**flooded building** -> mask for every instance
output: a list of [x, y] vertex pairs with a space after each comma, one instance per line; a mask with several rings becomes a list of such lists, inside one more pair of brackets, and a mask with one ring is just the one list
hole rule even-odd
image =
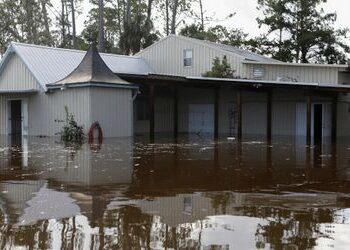
[[[74, 114], [78, 122], [88, 131], [93, 122], [99, 121], [106, 137], [130, 136], [134, 134], [149, 134], [152, 139], [159, 133], [170, 133], [177, 137], [179, 133], [208, 134], [215, 136], [223, 135], [243, 139], [247, 136], [263, 137], [269, 142], [276, 136], [294, 136], [307, 143], [316, 142], [350, 136], [349, 126], [350, 122], [350, 72], [347, 65], [330, 65], [285, 63], [233, 47], [180, 36], [171, 35], [140, 52], [137, 56], [124, 56], [101, 54], [102, 61], [91, 64], [96, 58], [100, 58], [97, 52], [89, 51], [84, 58], [84, 52], [13, 43], [9, 48], [1, 63], [0, 84], [0, 134], [21, 134], [52, 136], [59, 131], [61, 124], [56, 122], [63, 119], [65, 105]], [[226, 57], [235, 73], [235, 79], [224, 79], [203, 77], [204, 73], [211, 70], [214, 58]], [[96, 72], [92, 67], [97, 67], [103, 75], [91, 76], [91, 72]]]

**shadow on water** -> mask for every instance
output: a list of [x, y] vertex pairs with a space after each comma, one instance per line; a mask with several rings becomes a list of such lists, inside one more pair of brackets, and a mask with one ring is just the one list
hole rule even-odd
[[210, 138], [184, 135], [175, 141], [166, 136], [157, 138], [156, 143], [149, 143], [146, 138], [107, 139], [103, 145], [91, 145], [85, 144], [80, 147], [65, 147], [54, 138], [21, 138], [17, 141], [7, 137], [0, 137], [0, 247], [4, 249], [23, 247], [34, 249], [110, 249], [168, 248], [179, 249], [230, 249], [234, 247], [241, 249], [281, 249], [287, 247], [299, 249], [333, 247], [337, 249], [346, 249], [350, 242], [347, 236], [350, 231], [350, 140], [345, 140], [335, 145], [327, 144], [308, 147], [292, 138], [278, 138], [271, 146], [256, 139], [239, 142], [222, 139], [214, 142]]

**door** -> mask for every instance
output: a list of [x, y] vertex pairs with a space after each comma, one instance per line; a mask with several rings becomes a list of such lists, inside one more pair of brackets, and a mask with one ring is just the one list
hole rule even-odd
[[22, 134], [22, 101], [20, 100], [11, 100], [10, 103], [10, 134], [14, 136], [21, 136]]
[[195, 133], [199, 134], [204, 133], [214, 133], [214, 105], [208, 104], [202, 105], [204, 104], [193, 104], [189, 106], [189, 132], [191, 133]]

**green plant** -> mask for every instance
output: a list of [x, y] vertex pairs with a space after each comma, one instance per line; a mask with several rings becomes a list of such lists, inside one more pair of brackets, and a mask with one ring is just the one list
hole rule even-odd
[[68, 111], [68, 107], [66, 106], [65, 105], [66, 118], [64, 126], [62, 128], [61, 132], [59, 133], [61, 136], [61, 140], [66, 143], [75, 143], [82, 144], [85, 138], [85, 135], [83, 130], [83, 126], [79, 126], [75, 120], [74, 115]]
[[224, 56], [221, 62], [217, 56], [213, 61], [213, 65], [211, 71], [209, 71], [203, 74], [204, 77], [223, 78], [235, 78], [234, 75], [234, 69], [233, 71], [230, 64], [229, 64], [226, 56]]

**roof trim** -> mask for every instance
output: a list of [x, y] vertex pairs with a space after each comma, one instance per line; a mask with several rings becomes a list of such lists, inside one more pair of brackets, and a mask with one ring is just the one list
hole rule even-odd
[[139, 87], [133, 84], [127, 85], [129, 84], [118, 84], [110, 83], [112, 84], [104, 83], [90, 82], [86, 82], [86, 83], [66, 84], [48, 84], [47, 86], [48, 90], [62, 90], [72, 88], [76, 88], [93, 87], [108, 88], [127, 89], [139, 89]]
[[323, 84], [317, 83], [297, 82], [288, 82], [259, 80], [245, 79], [240, 79], [220, 78], [200, 77], [185, 77], [185, 79], [190, 80], [211, 81], [218, 81], [232, 83], [248, 83], [260, 85], [266, 84], [286, 86], [295, 87], [311, 87], [324, 88], [345, 89], [349, 89], [350, 91], [350, 85], [345, 85]]
[[318, 64], [300, 63], [295, 63], [277, 62], [262, 62], [246, 60], [243, 60], [242, 63], [245, 64], [265, 65], [280, 66], [289, 66], [308, 67], [320, 67], [339, 68], [348, 68], [348, 65], [342, 64]]
[[19, 90], [11, 89], [8, 90], [4, 89], [0, 89], [0, 94], [28, 94], [40, 92], [36, 89], [17, 89]]

